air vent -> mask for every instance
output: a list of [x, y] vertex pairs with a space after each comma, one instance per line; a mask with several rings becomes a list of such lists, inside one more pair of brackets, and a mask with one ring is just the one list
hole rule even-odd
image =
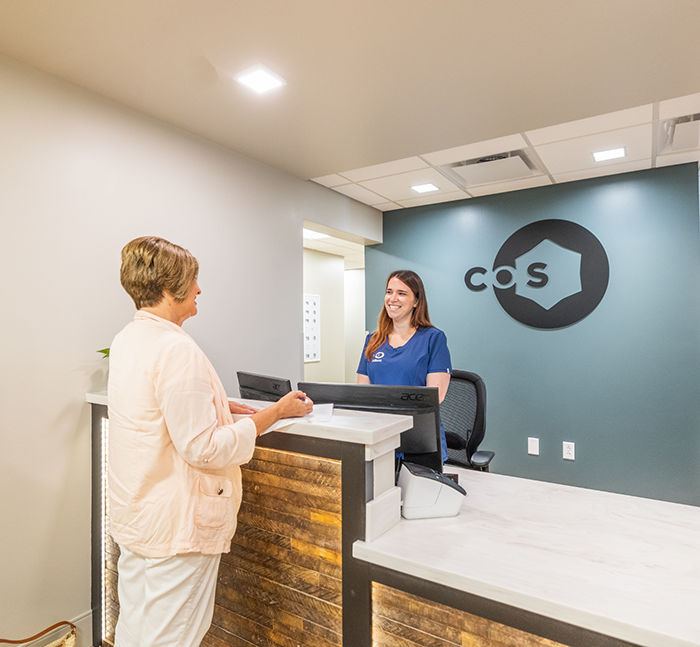
[[664, 121], [659, 124], [659, 152], [660, 154], [700, 149], [700, 113]]
[[505, 153], [459, 162], [448, 166], [449, 170], [456, 174], [465, 181], [467, 187], [515, 180], [530, 177], [539, 172], [536, 167], [529, 159], [523, 150]]

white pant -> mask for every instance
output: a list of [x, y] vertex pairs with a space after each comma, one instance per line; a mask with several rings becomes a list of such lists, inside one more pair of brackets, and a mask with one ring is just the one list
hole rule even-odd
[[115, 647], [198, 647], [209, 628], [213, 614], [215, 592], [220, 555], [184, 554], [163, 558], [151, 558], [140, 556], [120, 546], [121, 554], [118, 564], [118, 589], [120, 612], [115, 632]]

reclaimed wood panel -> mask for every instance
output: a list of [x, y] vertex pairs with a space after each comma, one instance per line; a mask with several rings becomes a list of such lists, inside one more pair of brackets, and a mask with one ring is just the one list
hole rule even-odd
[[[342, 646], [341, 463], [336, 461], [258, 447], [252, 461], [243, 467], [243, 498], [230, 554], [223, 554], [219, 572], [213, 623], [202, 643], [203, 647], [336, 647]], [[114, 644], [114, 631], [119, 614], [117, 565], [119, 556], [119, 546], [107, 535], [105, 546], [105, 610], [106, 630], [103, 645], [108, 647]]]
[[564, 647], [559, 643], [415, 596], [374, 582], [372, 588], [372, 617], [373, 647]]
[[206, 647], [238, 646], [275, 647], [338, 647], [342, 646], [341, 462], [257, 447], [253, 460], [242, 468], [243, 482], [243, 498], [230, 554], [223, 555], [219, 571], [214, 618], [210, 629], [202, 644]]

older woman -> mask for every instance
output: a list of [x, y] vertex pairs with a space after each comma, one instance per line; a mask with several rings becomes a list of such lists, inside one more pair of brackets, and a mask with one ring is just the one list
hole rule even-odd
[[[116, 336], [110, 351], [109, 404], [109, 495], [111, 534], [120, 547], [119, 578], [120, 617], [116, 628], [115, 647], [198, 647], [211, 622], [220, 553], [229, 551], [242, 494], [240, 465], [252, 459], [256, 437], [279, 419], [303, 416], [313, 408], [302, 392], [293, 392], [261, 411], [229, 402], [215, 369], [191, 337], [180, 328], [185, 320], [197, 314], [198, 262], [188, 251], [161, 238], [145, 237], [130, 241], [122, 251], [121, 283], [138, 308], [134, 319]], [[234, 423], [231, 413], [253, 414]]]
[[[419, 275], [409, 270], [398, 270], [391, 273], [386, 281], [384, 303], [378, 319], [378, 330], [367, 336], [357, 372], [357, 382], [361, 384], [373, 384], [438, 387], [439, 402], [444, 400], [450, 382], [451, 360], [445, 334], [431, 323], [424, 286]], [[444, 432], [441, 424], [442, 454], [443, 463], [448, 458]]]

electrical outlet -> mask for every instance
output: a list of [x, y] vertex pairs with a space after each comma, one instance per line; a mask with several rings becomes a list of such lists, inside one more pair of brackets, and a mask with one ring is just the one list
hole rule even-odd
[[537, 438], [528, 437], [528, 455], [539, 455], [539, 439]]
[[566, 460], [575, 460], [575, 443], [571, 442], [563, 442], [563, 458]]

